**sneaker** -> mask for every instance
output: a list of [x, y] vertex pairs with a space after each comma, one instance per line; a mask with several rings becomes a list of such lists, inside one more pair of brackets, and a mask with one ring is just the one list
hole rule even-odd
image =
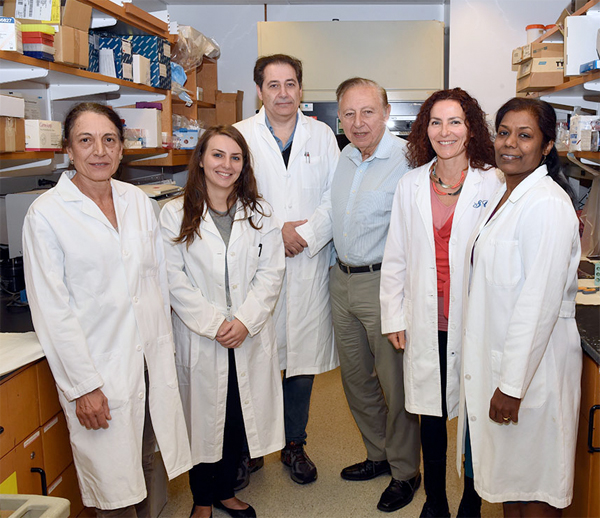
[[299, 484], [307, 484], [317, 480], [317, 469], [315, 465], [308, 456], [304, 450], [304, 443], [299, 443], [291, 442], [286, 444], [285, 448], [281, 452], [281, 459], [282, 463], [291, 468], [291, 479]]

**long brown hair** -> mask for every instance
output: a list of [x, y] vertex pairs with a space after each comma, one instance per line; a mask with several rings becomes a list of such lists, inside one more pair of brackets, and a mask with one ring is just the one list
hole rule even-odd
[[188, 177], [183, 196], [183, 216], [179, 236], [173, 240], [177, 243], [186, 243], [188, 249], [197, 235], [200, 239], [200, 224], [206, 217], [207, 208], [211, 208], [207, 187], [205, 173], [201, 163], [211, 138], [218, 135], [227, 136], [236, 142], [242, 151], [242, 158], [243, 164], [241, 173], [227, 199], [227, 205], [229, 210], [238, 200], [241, 204], [244, 212], [244, 217], [248, 219], [251, 226], [257, 230], [263, 227], [252, 220], [251, 212], [256, 212], [262, 216], [268, 216], [260, 203], [262, 199], [257, 190], [257, 185], [251, 162], [250, 150], [243, 136], [237, 129], [230, 125], [212, 126], [202, 134], [194, 150], [188, 169]]
[[453, 100], [459, 103], [465, 114], [465, 122], [469, 132], [469, 137], [466, 147], [466, 152], [469, 163], [473, 168], [486, 169], [495, 166], [495, 153], [489, 129], [486, 120], [485, 115], [478, 102], [465, 91], [459, 88], [440, 90], [431, 95], [422, 105], [408, 137], [407, 158], [410, 166], [414, 168], [424, 165], [433, 159], [436, 155], [427, 133], [431, 111], [436, 102], [447, 100]]

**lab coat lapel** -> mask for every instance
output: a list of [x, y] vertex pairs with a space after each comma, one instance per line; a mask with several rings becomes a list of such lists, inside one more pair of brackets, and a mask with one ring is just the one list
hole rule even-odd
[[[244, 210], [240, 202], [238, 202], [236, 207], [236, 211], [231, 233], [229, 246], [231, 247], [234, 243], [246, 233], [250, 227], [248, 219], [245, 214]], [[250, 218], [256, 214], [252, 211], [249, 211]]]
[[120, 232], [124, 227], [123, 221], [124, 223], [125, 214], [129, 205], [127, 198], [126, 193], [124, 186], [116, 182], [111, 181], [113, 198], [113, 202], [117, 218], [118, 226]]
[[482, 181], [481, 175], [476, 171], [475, 171], [469, 166], [466, 178], [464, 182], [463, 187], [458, 199], [454, 214], [453, 225], [457, 225], [460, 220], [465, 214], [466, 211], [479, 201], [474, 199], [477, 195], [479, 189], [479, 185]]
[[264, 107], [262, 107], [259, 114], [260, 115], [259, 124], [260, 136], [271, 149], [275, 154], [280, 159], [283, 165], [283, 159], [281, 156], [281, 152], [277, 143], [274, 137], [268, 127], [265, 118], [265, 111]]
[[432, 250], [435, 250], [435, 247], [433, 233], [433, 221], [429, 180], [429, 169], [431, 165], [431, 162], [422, 167], [422, 170], [415, 180], [416, 188], [416, 201], [420, 217], [426, 230], [427, 238]]

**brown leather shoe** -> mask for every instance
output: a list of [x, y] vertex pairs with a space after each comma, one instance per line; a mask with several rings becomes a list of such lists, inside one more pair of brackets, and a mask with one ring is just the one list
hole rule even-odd
[[299, 443], [291, 442], [286, 444], [285, 448], [281, 452], [281, 459], [282, 463], [291, 468], [291, 479], [299, 484], [307, 484], [316, 480], [318, 475], [316, 467], [304, 450], [304, 443]]

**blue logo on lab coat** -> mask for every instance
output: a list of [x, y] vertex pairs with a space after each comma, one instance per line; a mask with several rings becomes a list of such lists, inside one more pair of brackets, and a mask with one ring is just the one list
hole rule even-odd
[[475, 208], [486, 207], [488, 200], [479, 200], [473, 204], [474, 209]]

